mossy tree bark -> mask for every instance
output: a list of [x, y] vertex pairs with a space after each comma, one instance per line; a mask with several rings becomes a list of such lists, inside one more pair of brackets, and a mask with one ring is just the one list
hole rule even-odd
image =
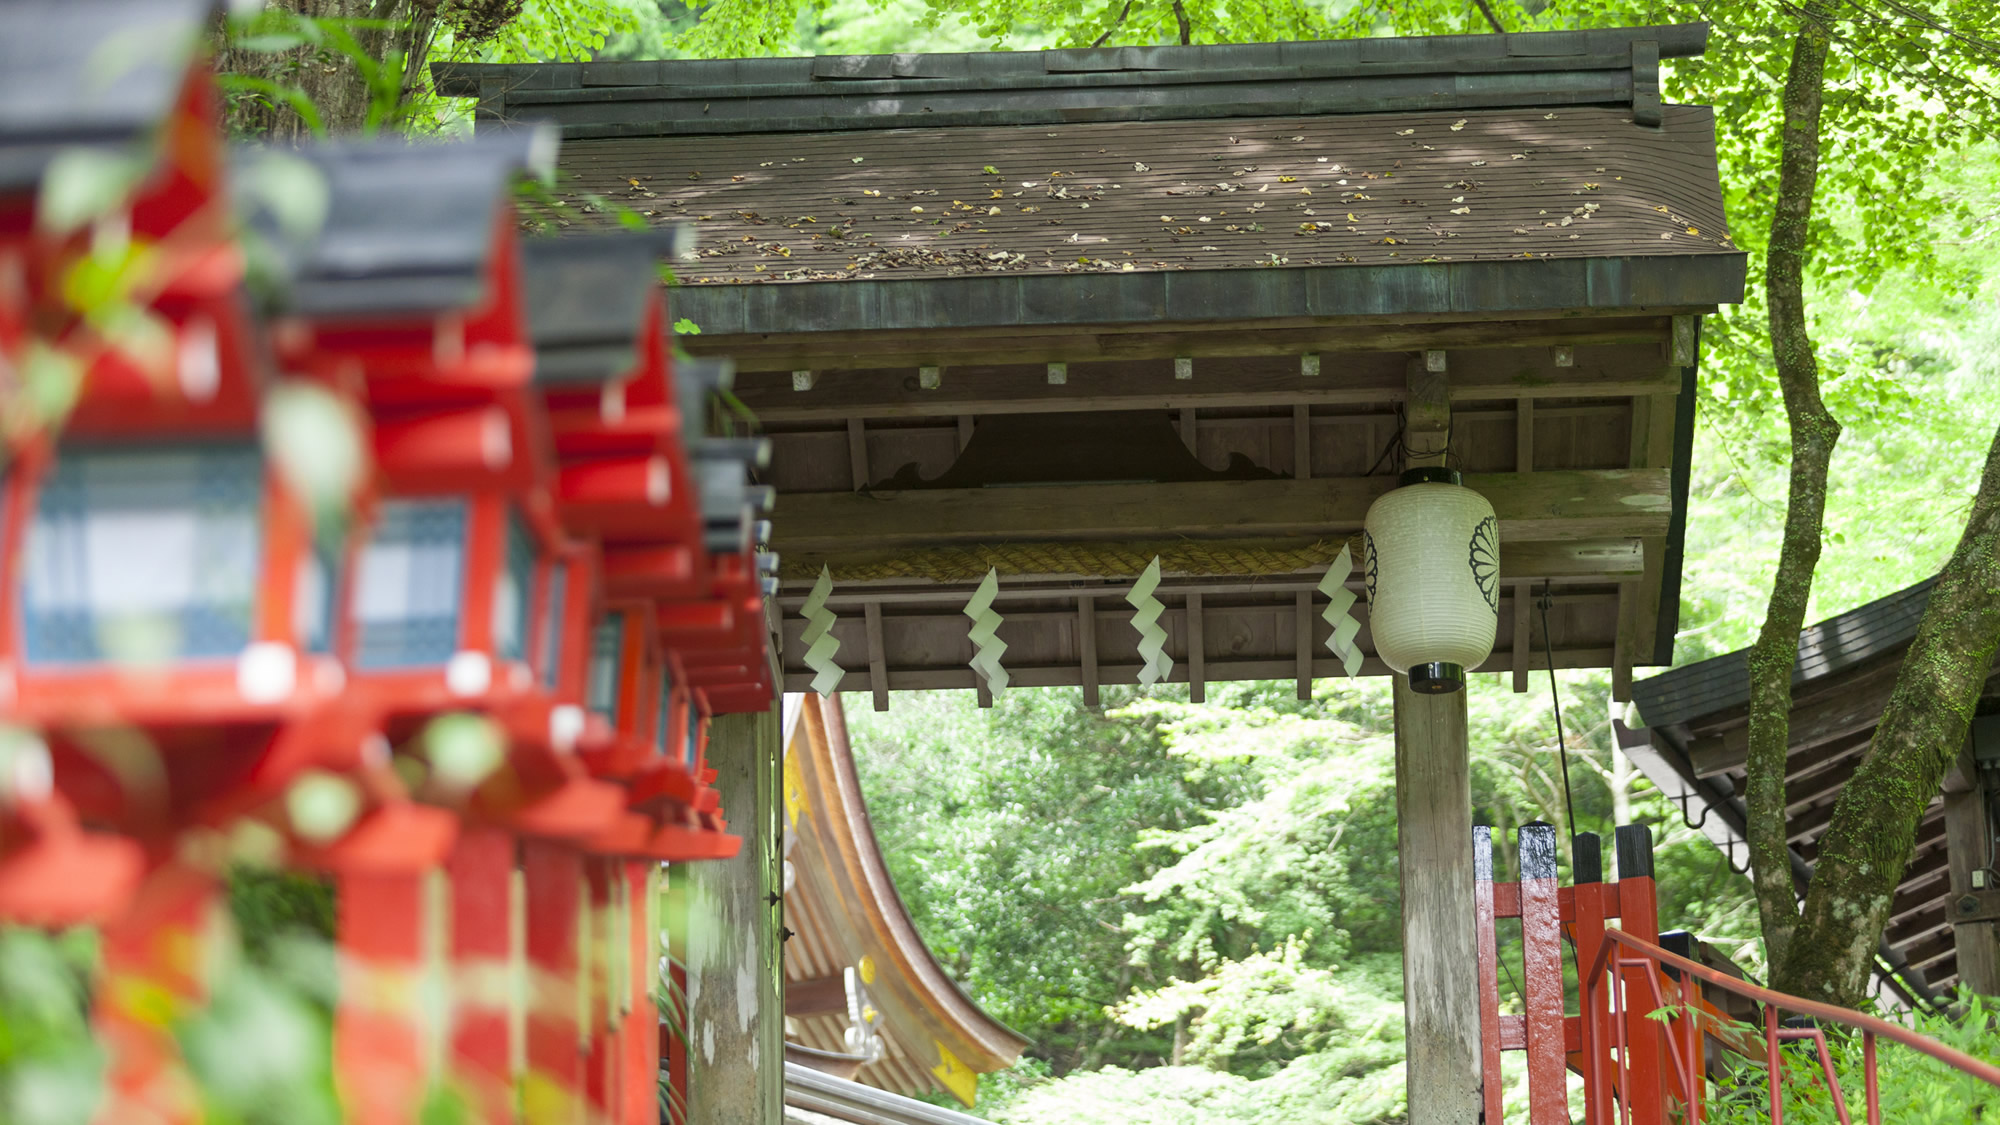
[[1865, 757], [1838, 796], [1827, 831], [1820, 841], [1814, 873], [1791, 949], [1776, 979], [1779, 987], [1799, 995], [1850, 1004], [1862, 999], [1896, 888], [1911, 857], [1917, 826], [1964, 746], [1972, 715], [2000, 645], [2000, 433], [1995, 434], [1963, 536], [1940, 575]]
[[1822, 402], [1816, 353], [1808, 331], [1803, 295], [1808, 237], [1818, 172], [1824, 68], [1829, 41], [1824, 4], [1804, 5], [1783, 97], [1784, 118], [1778, 196], [1775, 204], [1766, 271], [1770, 335], [1787, 413], [1792, 446], [1788, 504], [1778, 567], [1761, 632], [1748, 657], [1747, 837], [1762, 930], [1771, 964], [1783, 966], [1799, 919], [1787, 838], [1785, 780], [1794, 662], [1821, 547], [1829, 462], [1842, 429]]
[[1793, 444], [1788, 505], [1778, 569], [1761, 634], [1750, 652], [1747, 775], [1748, 837], [1755, 887], [1775, 988], [1798, 995], [1852, 1005], [1863, 999], [1897, 885], [1909, 860], [1918, 823], [1964, 743], [1969, 722], [2000, 642], [2000, 434], [1996, 434], [1961, 542], [1939, 578], [1866, 756], [1837, 798], [1802, 908], [1798, 900], [1788, 844], [1785, 785], [1793, 668], [1821, 545], [1830, 459], [1842, 429], [1821, 398], [1817, 361], [1805, 314], [1803, 290], [1820, 147], [1825, 65], [1829, 48], [1828, 7], [1818, 2], [1803, 5], [1783, 98], [1784, 128], [1766, 279], [1771, 339]]

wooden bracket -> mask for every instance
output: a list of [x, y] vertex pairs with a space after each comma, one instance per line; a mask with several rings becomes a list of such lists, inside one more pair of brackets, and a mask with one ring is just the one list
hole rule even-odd
[[1406, 468], [1443, 465], [1449, 444], [1451, 409], [1448, 380], [1441, 359], [1435, 369], [1426, 361], [1413, 361], [1408, 365], [1403, 440]]
[[1674, 366], [1683, 367], [1693, 366], [1696, 361], [1696, 337], [1699, 317], [1685, 314], [1672, 317], [1671, 361]]
[[1954, 897], [1950, 912], [1950, 921], [1955, 925], [2000, 921], [2000, 890], [1971, 891]]

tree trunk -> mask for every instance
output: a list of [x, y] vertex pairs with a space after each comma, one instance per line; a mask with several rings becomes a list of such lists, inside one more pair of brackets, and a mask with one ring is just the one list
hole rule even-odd
[[1850, 1005], [1862, 999], [1896, 888], [1911, 857], [1917, 826], [1964, 746], [1969, 724], [2000, 645], [2000, 433], [1995, 435], [1968, 522], [1956, 551], [1940, 574], [1867, 753], [1839, 795], [1826, 833], [1820, 841], [1814, 872], [1791, 955], [1778, 979], [1788, 992]]
[[[335, 135], [360, 131], [368, 121], [372, 95], [358, 61], [329, 43], [272, 53], [224, 49], [217, 59], [218, 72], [250, 76], [297, 88], [312, 103], [326, 132]], [[266, 9], [287, 11], [315, 20], [397, 21], [398, 26], [387, 28], [353, 26], [348, 29], [372, 62], [381, 62], [390, 51], [401, 51], [405, 56], [400, 85], [406, 92], [428, 54], [437, 22], [439, 0], [270, 0]], [[297, 144], [311, 136], [307, 123], [289, 106], [265, 97], [240, 97], [231, 104], [227, 123], [232, 135], [255, 137], [279, 143]]]
[[1773, 965], [1783, 965], [1799, 918], [1787, 839], [1785, 784], [1792, 672], [1821, 547], [1828, 467], [1841, 428], [1821, 401], [1816, 355], [1807, 328], [1803, 292], [1806, 250], [1818, 168], [1824, 66], [1829, 47], [1823, 3], [1805, 5], [1783, 96], [1784, 119], [1779, 184], [1768, 253], [1766, 282], [1770, 332], [1792, 440], [1788, 506], [1777, 572], [1761, 633], [1748, 655], [1747, 838], [1767, 955]]

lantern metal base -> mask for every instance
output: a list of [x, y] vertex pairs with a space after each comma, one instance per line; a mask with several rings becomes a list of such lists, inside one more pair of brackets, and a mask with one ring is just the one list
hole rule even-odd
[[1411, 666], [1408, 673], [1411, 690], [1421, 694], [1450, 694], [1463, 689], [1465, 685], [1465, 669], [1460, 665], [1444, 661]]

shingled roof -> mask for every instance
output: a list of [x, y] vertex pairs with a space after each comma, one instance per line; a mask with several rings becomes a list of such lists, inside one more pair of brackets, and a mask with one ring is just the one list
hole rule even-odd
[[[690, 287], [836, 281], [865, 290], [835, 294], [823, 285], [775, 299], [683, 292], [680, 309], [712, 333], [1109, 320], [1369, 315], [1574, 308], [1704, 308], [1740, 299], [1744, 259], [1729, 238], [1717, 177], [1712, 113], [1658, 102], [1658, 58], [1701, 53], [1705, 25], [1611, 31], [1078, 51], [529, 66], [440, 65], [440, 90], [480, 98], [480, 123], [545, 120], [562, 126], [570, 189], [603, 197], [654, 222], [689, 221], [702, 248], [676, 271]], [[947, 301], [870, 283], [964, 277]], [[1251, 282], [1247, 270], [1286, 278]]]

